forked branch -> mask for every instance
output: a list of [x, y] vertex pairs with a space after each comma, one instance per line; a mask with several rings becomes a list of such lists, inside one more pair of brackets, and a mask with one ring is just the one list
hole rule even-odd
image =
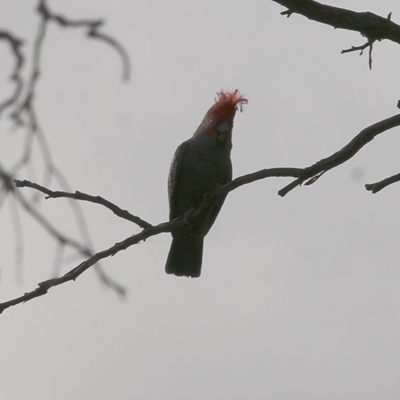
[[[339, 151], [328, 157], [306, 168], [273, 168], [261, 170], [235, 179], [229, 183], [222, 186], [207, 196], [199, 207], [192, 214], [179, 219], [153, 226], [110, 202], [98, 196], [93, 196], [80, 192], [73, 193], [50, 190], [33, 182], [15, 180], [16, 187], [28, 187], [39, 191], [47, 195], [47, 198], [68, 198], [78, 200], [88, 201], [102, 205], [109, 209], [122, 218], [130, 220], [142, 227], [142, 231], [116, 244], [105, 250], [89, 256], [87, 260], [62, 276], [39, 283], [36, 289], [17, 298], [0, 304], [0, 313], [10, 307], [44, 295], [51, 288], [76, 279], [84, 272], [99, 261], [116, 254], [148, 238], [165, 232], [169, 232], [186, 224], [193, 223], [200, 218], [203, 212], [221, 195], [232, 191], [246, 184], [271, 177], [293, 177], [297, 179], [279, 191], [279, 195], [283, 196], [307, 180], [306, 185], [312, 184], [326, 172], [342, 164], [351, 158], [364, 146], [371, 141], [379, 134], [400, 125], [400, 114], [399, 114], [367, 127], [362, 131], [350, 142]], [[400, 180], [400, 174], [383, 182], [370, 185], [366, 189], [376, 192], [389, 184]]]
[[300, 14], [311, 20], [337, 28], [359, 32], [363, 36], [367, 38], [367, 42], [363, 45], [350, 48], [341, 52], [346, 53], [353, 51], [362, 50], [369, 47], [369, 64], [371, 69], [372, 61], [372, 46], [375, 41], [386, 39], [396, 43], [400, 45], [400, 26], [391, 20], [391, 13], [385, 18], [369, 12], [357, 12], [350, 10], [323, 4], [313, 0], [272, 0], [275, 2], [288, 8], [280, 14], [290, 17], [294, 12]]
[[15, 185], [20, 188], [29, 187], [37, 190], [47, 195], [46, 199], [55, 198], [66, 198], [78, 200], [86, 201], [102, 205], [112, 211], [113, 213], [121, 218], [128, 220], [136, 224], [142, 228], [147, 228], [151, 226], [151, 224], [121, 208], [113, 203], [103, 198], [104, 197], [90, 195], [77, 191], [73, 193], [62, 191], [54, 191], [36, 183], [31, 182], [27, 180], [14, 180]]
[[287, 193], [308, 180], [305, 184], [308, 185], [313, 183], [324, 173], [342, 164], [351, 158], [363, 147], [378, 135], [388, 130], [400, 125], [400, 114], [396, 115], [374, 124], [364, 129], [345, 146], [340, 150], [328, 157], [321, 160], [310, 166], [303, 169], [298, 179], [297, 179], [282, 189], [277, 193], [281, 196], [285, 196]]
[[50, 288], [63, 284], [67, 282], [74, 281], [85, 271], [103, 259], [113, 256], [122, 250], [124, 250], [152, 236], [165, 232], [169, 232], [173, 229], [187, 222], [182, 219], [164, 223], [144, 229], [139, 233], [128, 238], [123, 241], [116, 244], [105, 250], [94, 254], [86, 260], [70, 271], [60, 277], [47, 280], [39, 283], [37, 288], [32, 291], [12, 300], [0, 303], [0, 314], [6, 309], [12, 306], [14, 306], [42, 296], [46, 294]]

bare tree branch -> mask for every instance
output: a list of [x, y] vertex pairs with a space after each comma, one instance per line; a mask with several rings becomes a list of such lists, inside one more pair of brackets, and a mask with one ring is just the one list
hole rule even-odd
[[27, 211], [29, 215], [39, 223], [51, 236], [61, 243], [68, 245], [74, 248], [84, 255], [87, 256], [91, 255], [91, 251], [87, 247], [83, 246], [78, 242], [74, 239], [70, 238], [63, 234], [54, 226], [28, 201], [16, 190], [14, 186], [12, 181], [12, 177], [5, 172], [0, 165], [0, 179], [7, 188], [8, 191], [12, 192], [16, 201]]
[[[40, 224], [57, 242], [54, 264], [54, 272], [61, 263], [65, 246], [71, 246], [84, 255], [87, 259], [63, 275], [39, 283], [37, 288], [15, 299], [0, 304], [0, 313], [10, 307], [44, 295], [53, 287], [75, 280], [92, 266], [98, 267], [99, 261], [112, 256], [138, 243], [158, 234], [172, 231], [186, 224], [194, 224], [218, 197], [247, 184], [270, 177], [290, 177], [296, 179], [277, 193], [282, 196], [304, 183], [308, 185], [313, 184], [327, 172], [352, 158], [363, 147], [381, 133], [400, 125], [400, 114], [387, 118], [364, 129], [340, 150], [308, 167], [302, 168], [269, 168], [239, 177], [206, 196], [201, 204], [194, 212], [179, 219], [154, 226], [102, 197], [89, 195], [78, 191], [72, 194], [64, 177], [54, 164], [48, 145], [35, 113], [34, 104], [35, 89], [40, 75], [40, 57], [48, 23], [52, 21], [64, 27], [87, 29], [87, 36], [101, 40], [112, 46], [120, 54], [123, 65], [123, 77], [128, 80], [130, 68], [128, 56], [124, 49], [115, 39], [98, 31], [103, 25], [103, 20], [72, 20], [49, 11], [46, 0], [38, 0], [38, 9], [41, 19], [33, 50], [33, 65], [30, 77], [24, 87], [20, 74], [24, 59], [20, 49], [22, 42], [11, 34], [0, 30], [0, 39], [8, 41], [17, 62], [11, 78], [16, 82], [16, 88], [12, 96], [0, 105], [0, 113], [7, 107], [14, 106], [13, 118], [19, 126], [26, 123], [28, 132], [22, 156], [9, 173], [0, 164], [0, 181], [1, 185], [0, 203], [4, 201], [7, 193], [11, 193], [16, 205], [20, 206]], [[357, 31], [367, 38], [367, 42], [360, 46], [353, 46], [341, 53], [362, 51], [369, 47], [369, 63], [372, 67], [372, 44], [378, 40], [387, 39], [400, 44], [400, 26], [390, 20], [368, 12], [361, 13], [321, 4], [312, 0], [273, 0], [289, 9], [281, 14], [289, 16], [293, 13], [299, 13], [310, 19], [338, 28]], [[20, 188], [28, 187], [45, 194], [49, 198], [68, 198], [74, 210], [85, 245], [65, 235], [49, 221], [15, 188], [13, 181], [16, 172], [27, 165], [31, 157], [32, 145], [35, 137], [38, 142], [44, 163], [49, 184], [52, 177], [56, 178], [64, 190], [58, 191], [50, 190], [45, 186], [26, 180], [14, 180], [16, 186]], [[79, 205], [75, 200], [87, 201], [104, 206], [121, 218], [128, 220], [138, 225], [142, 230], [105, 250], [95, 253], [90, 242], [90, 236]], [[374, 193], [395, 182], [400, 181], [400, 174], [365, 187]], [[102, 270], [98, 269], [98, 273], [103, 281], [123, 296], [125, 288], [111, 280]], [[22, 235], [16, 206], [13, 214], [18, 246], [22, 246]]]
[[[395, 127], [400, 125], [400, 114], [398, 114], [378, 122], [364, 129], [345, 146], [340, 150], [328, 157], [321, 160], [310, 166], [304, 168], [286, 167], [265, 169], [239, 177], [224, 185], [215, 190], [212, 194], [209, 195], [211, 201], [217, 196], [227, 193], [239, 187], [253, 182], [259, 180], [271, 177], [293, 177], [297, 179], [279, 191], [278, 194], [283, 197], [292, 190], [301, 185], [306, 181], [305, 185], [310, 185], [314, 183], [324, 174], [328, 171], [344, 163], [350, 159], [367, 144], [373, 140], [377, 135]], [[204, 203], [199, 208], [196, 213], [208, 205]]]
[[88, 37], [101, 40], [113, 47], [119, 54], [121, 58], [123, 66], [123, 71], [122, 78], [128, 82], [130, 74], [130, 64], [129, 57], [123, 46], [115, 39], [106, 34], [99, 32], [99, 30], [104, 24], [104, 20], [72, 20], [58, 14], [52, 13], [47, 5], [46, 0], [40, 0], [38, 10], [45, 21], [54, 21], [63, 27], [78, 28], [82, 27], [87, 28], [87, 35]]
[[[105, 250], [89, 256], [88, 259], [67, 273], [60, 277], [47, 280], [38, 284], [36, 289], [17, 298], [0, 304], [0, 313], [12, 306], [23, 303], [46, 294], [50, 288], [57, 286], [76, 279], [85, 271], [103, 259], [115, 255], [115, 254], [151, 237], [165, 232], [169, 232], [186, 224], [193, 224], [201, 217], [203, 213], [217, 197], [226, 192], [229, 192], [247, 183], [253, 182], [260, 179], [276, 176], [298, 176], [302, 169], [290, 168], [270, 168], [272, 169], [259, 171], [236, 179], [229, 184], [223, 186], [218, 189], [205, 198], [199, 208], [192, 213], [181, 218], [169, 222], [165, 222], [155, 226], [148, 225], [140, 232], [116, 244]], [[114, 205], [110, 208], [109, 205], [113, 204], [108, 201], [98, 201], [96, 197], [87, 195], [77, 192], [79, 194], [73, 193], [55, 192], [34, 183], [25, 181], [16, 181], [18, 187], [29, 187], [37, 190], [55, 198], [60, 197], [76, 198], [77, 199], [90, 201], [96, 199], [94, 202], [103, 205], [112, 210]]]
[[360, 51], [360, 55], [363, 54], [363, 50], [364, 50], [368, 47], [372, 47], [373, 42], [371, 41], [367, 41], [364, 45], [358, 46], [351, 46], [351, 48], [349, 49], [345, 49], [341, 51], [342, 54], [350, 52], [359, 51]]
[[333, 168], [347, 161], [351, 158], [363, 147], [372, 140], [379, 134], [400, 125], [400, 114], [396, 115], [376, 123], [364, 129], [343, 148], [329, 157], [325, 158], [310, 166], [305, 168], [300, 175], [300, 177], [282, 189], [277, 193], [281, 196], [285, 196], [287, 193], [307, 180], [310, 179], [306, 184], [312, 184], [324, 173]]
[[[25, 111], [30, 112], [32, 108], [32, 100], [34, 99], [35, 91], [35, 87], [38, 80], [40, 76], [40, 58], [42, 47], [43, 42], [45, 37], [47, 27], [47, 23], [46, 19], [42, 18], [40, 22], [38, 32], [34, 43], [32, 61], [32, 72], [26, 85], [24, 98], [20, 102], [18, 105], [16, 100], [15, 103], [16, 106], [14, 111], [11, 116], [17, 125], [23, 125], [21, 114]], [[31, 120], [32, 127], [33, 133], [36, 129], [35, 125]]]
[[372, 184], [366, 184], [365, 186], [366, 190], [370, 191], [374, 194], [380, 191], [388, 186], [392, 184], [400, 181], [400, 173], [395, 175], [394, 175], [383, 180]]
[[[43, 295], [51, 288], [78, 278], [82, 273], [102, 259], [112, 256], [148, 238], [165, 232], [169, 232], [186, 224], [193, 224], [199, 219], [210, 205], [220, 196], [228, 193], [246, 184], [270, 177], [293, 177], [298, 178], [277, 193], [282, 197], [307, 180], [306, 185], [312, 184], [326, 172], [342, 164], [351, 158], [364, 146], [371, 141], [379, 134], [400, 125], [400, 113], [370, 126], [361, 131], [355, 138], [339, 151], [328, 157], [306, 168], [273, 168], [261, 170], [250, 174], [239, 177], [220, 187], [205, 197], [203, 201], [197, 209], [190, 214], [178, 219], [153, 226], [143, 220], [137, 221], [136, 217], [105, 199], [79, 192], [71, 193], [58, 191], [54, 191], [32, 182], [15, 180], [16, 187], [29, 187], [45, 194], [50, 198], [67, 198], [92, 202], [105, 206], [122, 218], [128, 219], [142, 227], [142, 231], [105, 250], [89, 256], [87, 260], [61, 277], [50, 279], [39, 284], [35, 290], [13, 300], [0, 304], [0, 313], [7, 308]], [[22, 205], [26, 207], [23, 201], [19, 199]], [[61, 238], [61, 243], [67, 239]], [[60, 235], [55, 232], [54, 236]], [[398, 179], [400, 180], [400, 173]]]
[[23, 85], [23, 81], [21, 76], [21, 72], [24, 62], [24, 58], [21, 51], [21, 47], [23, 43], [23, 40], [17, 38], [12, 34], [3, 30], [0, 30], [0, 40], [4, 40], [9, 43], [13, 54], [15, 58], [15, 66], [10, 78], [10, 79], [14, 81], [16, 86], [13, 94], [7, 99], [0, 103], [0, 115], [8, 107], [12, 105], [16, 102], [22, 91]]
[[[17, 84], [13, 94], [0, 104], [0, 113], [8, 107], [12, 107], [10, 114], [16, 126], [25, 128], [25, 139], [22, 154], [8, 171], [0, 166], [0, 181], [3, 185], [0, 195], [0, 204], [6, 199], [9, 193], [13, 193], [13, 201], [22, 206], [22, 210], [30, 215], [52, 235], [55, 240], [59, 241], [58, 249], [63, 247], [67, 244], [76, 248], [79, 253], [93, 254], [91, 239], [83, 214], [78, 203], [71, 198], [69, 203], [73, 210], [75, 217], [84, 245], [62, 235], [43, 215], [39, 214], [34, 206], [37, 196], [29, 200], [14, 192], [9, 183], [15, 175], [25, 168], [35, 177], [34, 165], [32, 160], [35, 138], [45, 166], [43, 182], [45, 186], [49, 185], [54, 177], [63, 190], [69, 190], [68, 183], [61, 171], [55, 165], [45, 136], [38, 121], [34, 106], [36, 89], [41, 73], [41, 55], [46, 35], [48, 25], [51, 21], [63, 27], [80, 28], [86, 29], [88, 37], [101, 40], [110, 45], [118, 52], [121, 57], [123, 65], [123, 79], [128, 80], [130, 72], [129, 57], [121, 44], [110, 36], [99, 31], [104, 24], [102, 20], [72, 20], [52, 12], [49, 8], [46, 0], [38, 0], [37, 10], [40, 16], [38, 31], [34, 39], [32, 55], [32, 66], [26, 83], [22, 80], [21, 71], [25, 60], [21, 51], [22, 40], [7, 31], [0, 30], [0, 40], [4, 40], [9, 43], [16, 62], [11, 77]], [[126, 291], [122, 286], [115, 282], [102, 270], [99, 263], [95, 268], [101, 281], [107, 286], [115, 290], [118, 294], [122, 294]], [[17, 240], [16, 245], [20, 247], [21, 242]], [[62, 250], [57, 250], [56, 254], [62, 254]]]
[[295, 13], [301, 14], [309, 19], [338, 28], [360, 32], [364, 36], [371, 39], [376, 40], [388, 39], [396, 43], [400, 44], [400, 26], [391, 21], [390, 17], [385, 18], [369, 12], [357, 12], [350, 10], [331, 6], [319, 3], [313, 0], [273, 0], [273, 1], [289, 9], [281, 13], [283, 15], [289, 15]]
[[18, 204], [13, 198], [9, 198], [9, 202], [11, 211], [11, 216], [13, 225], [13, 229], [15, 238], [15, 274], [17, 282], [22, 282], [23, 280], [22, 269], [23, 263], [24, 243], [24, 239], [23, 230], [18, 208]]
[[14, 180], [16, 186], [21, 188], [25, 187], [29, 187], [37, 190], [47, 195], [46, 199], [53, 198], [68, 198], [78, 200], [86, 201], [102, 205], [107, 208], [111, 210], [113, 213], [121, 218], [128, 220], [136, 224], [142, 228], [147, 228], [151, 226], [151, 224], [132, 214], [127, 211], [122, 209], [113, 203], [103, 198], [104, 197], [90, 195], [77, 191], [73, 193], [61, 191], [54, 191], [47, 188], [41, 185], [31, 182], [27, 180]]
[[275, 2], [287, 8], [288, 9], [280, 14], [290, 16], [294, 13], [300, 14], [312, 20], [341, 29], [356, 31], [368, 39], [366, 44], [346, 50], [341, 53], [347, 53], [369, 47], [369, 66], [372, 67], [372, 44], [376, 41], [386, 39], [394, 42], [400, 45], [400, 26], [391, 21], [391, 13], [385, 18], [369, 12], [357, 12], [350, 10], [323, 4], [313, 0], [272, 0]]
[[169, 222], [163, 223], [156, 226], [152, 226], [142, 230], [140, 233], [133, 235], [103, 251], [96, 253], [83, 262], [81, 264], [64, 275], [60, 277], [47, 280], [38, 284], [36, 289], [17, 298], [6, 302], [0, 303], [0, 314], [6, 309], [12, 306], [23, 303], [46, 294], [50, 288], [57, 286], [76, 279], [84, 272], [92, 266], [101, 260], [108, 257], [113, 256], [119, 252], [128, 248], [152, 236], [171, 231], [176, 228], [188, 223], [188, 221], [183, 218]]
[[365, 48], [369, 47], [369, 68], [371, 71], [372, 67], [372, 52], [374, 40], [368, 40], [364, 45], [358, 46], [353, 46], [349, 49], [342, 50], [341, 53], [342, 54], [356, 51], [360, 51], [360, 55], [362, 55]]

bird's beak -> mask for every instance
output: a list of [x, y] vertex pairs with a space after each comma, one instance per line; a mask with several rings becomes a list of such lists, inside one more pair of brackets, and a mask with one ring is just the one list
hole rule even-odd
[[226, 122], [224, 122], [219, 125], [218, 124], [217, 130], [219, 134], [224, 134], [228, 132], [230, 128], [230, 125]]

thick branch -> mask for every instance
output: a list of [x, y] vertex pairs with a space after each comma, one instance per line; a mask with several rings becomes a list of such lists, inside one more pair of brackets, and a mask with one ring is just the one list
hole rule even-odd
[[[283, 196], [307, 180], [306, 184], [312, 184], [326, 172], [350, 159], [364, 146], [371, 141], [379, 134], [400, 125], [400, 113], [370, 126], [361, 131], [355, 138], [339, 151], [328, 157], [306, 168], [273, 168], [261, 170], [250, 174], [239, 177], [215, 190], [207, 196], [197, 210], [188, 216], [168, 222], [162, 223], [156, 226], [146, 225], [142, 231], [107, 249], [92, 255], [78, 266], [59, 278], [50, 279], [39, 284], [36, 289], [8, 302], [0, 303], [0, 313], [10, 307], [44, 295], [51, 288], [75, 279], [100, 260], [114, 255], [121, 251], [150, 237], [165, 232], [169, 232], [186, 224], [193, 223], [201, 217], [203, 213], [217, 197], [230, 192], [246, 184], [270, 177], [293, 177], [297, 179], [277, 193]], [[15, 181], [18, 187], [30, 187], [44, 193], [53, 198], [62, 197], [88, 201], [103, 205], [112, 210], [118, 215], [125, 218], [124, 210], [104, 199], [78, 192], [73, 193], [52, 191], [40, 185], [27, 181]], [[396, 179], [400, 181], [400, 173]]]
[[396, 115], [374, 124], [364, 129], [344, 147], [340, 150], [327, 158], [321, 160], [309, 167], [304, 168], [301, 173], [300, 177], [287, 186], [282, 189], [277, 193], [281, 196], [285, 196], [287, 193], [307, 180], [310, 179], [306, 184], [312, 184], [323, 174], [329, 170], [347, 161], [351, 158], [363, 147], [372, 140], [379, 134], [400, 125], [400, 114]]
[[356, 12], [349, 10], [319, 3], [313, 0], [272, 0], [275, 2], [289, 9], [281, 14], [290, 16], [293, 13], [298, 13], [312, 20], [338, 28], [355, 31], [359, 32], [366, 37], [373, 40], [378, 40], [387, 39], [400, 44], [400, 26], [391, 21], [389, 17], [385, 18], [369, 12]]

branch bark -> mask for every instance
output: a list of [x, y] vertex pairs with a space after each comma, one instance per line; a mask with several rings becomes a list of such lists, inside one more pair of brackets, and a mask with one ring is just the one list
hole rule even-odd
[[[46, 294], [50, 288], [75, 280], [88, 269], [102, 260], [160, 233], [169, 232], [183, 225], [195, 222], [216, 198], [249, 183], [271, 177], [291, 177], [296, 179], [277, 193], [282, 197], [301, 184], [309, 185], [315, 182], [326, 172], [349, 160], [364, 146], [371, 141], [379, 134], [400, 125], [400, 114], [367, 127], [345, 146], [340, 150], [330, 156], [304, 168], [269, 168], [236, 178], [231, 182], [219, 188], [205, 198], [200, 207], [191, 214], [180, 219], [153, 226], [147, 222], [99, 196], [93, 196], [80, 192], [53, 191], [43, 186], [27, 181], [15, 181], [17, 187], [29, 187], [46, 194], [48, 198], [66, 198], [90, 202], [102, 205], [121, 217], [137, 224], [143, 230], [104, 250], [96, 253], [63, 235], [43, 218], [41, 214], [17, 192], [12, 184], [12, 175], [3, 173], [0, 177], [8, 191], [12, 192], [21, 205], [62, 244], [66, 243], [77, 249], [87, 257], [85, 261], [62, 276], [39, 283], [37, 288], [15, 299], [0, 304], [0, 313], [12, 306], [23, 303]], [[298, 13], [312, 20], [338, 28], [357, 31], [368, 39], [366, 44], [346, 50], [343, 52], [358, 51], [370, 48], [370, 61], [373, 42], [377, 40], [387, 39], [400, 44], [400, 26], [390, 21], [390, 13], [387, 19], [366, 11], [362, 13], [322, 4], [312, 0], [273, 0], [289, 9], [281, 14], [289, 16], [293, 13]], [[126, 52], [119, 43], [107, 35], [100, 33], [99, 29], [104, 23], [100, 20], [72, 20], [51, 12], [46, 4], [46, 0], [39, 0], [38, 11], [42, 19], [34, 51], [33, 71], [28, 84], [27, 96], [21, 100], [15, 115], [20, 116], [23, 111], [27, 111], [32, 131], [39, 135], [40, 131], [31, 104], [36, 83], [40, 73], [39, 66], [40, 51], [48, 22], [52, 21], [64, 27], [86, 27], [88, 36], [105, 41], [117, 50], [122, 57], [125, 79], [129, 74], [129, 62]], [[7, 32], [0, 30], [0, 39], [9, 41], [17, 62], [12, 78], [17, 82], [17, 88], [12, 98], [0, 104], [0, 112], [12, 104], [16, 104], [20, 93], [19, 88], [21, 84], [20, 71], [24, 60], [20, 48], [22, 42]], [[400, 174], [365, 187], [374, 193], [395, 182], [400, 181]], [[47, 162], [54, 170], [50, 157]], [[49, 157], [45, 146], [45, 154]]]
[[12, 52], [15, 59], [15, 66], [12, 73], [10, 77], [15, 83], [15, 89], [11, 96], [5, 100], [0, 104], [0, 114], [8, 107], [12, 105], [16, 102], [22, 91], [23, 87], [23, 81], [21, 75], [21, 71], [24, 64], [24, 57], [21, 49], [23, 41], [12, 34], [4, 30], [0, 30], [0, 40], [4, 40], [8, 42], [10, 46]]
[[383, 180], [372, 184], [366, 184], [365, 186], [366, 190], [370, 191], [374, 194], [380, 191], [388, 186], [392, 184], [400, 181], [400, 173], [395, 175], [394, 175]]
[[297, 13], [317, 22], [342, 29], [356, 31], [368, 39], [364, 45], [358, 46], [351, 46], [351, 48], [342, 50], [342, 54], [361, 50], [361, 55], [364, 49], [369, 47], [369, 68], [372, 69], [372, 53], [373, 43], [377, 40], [379, 41], [385, 39], [390, 40], [396, 43], [400, 44], [400, 26], [391, 21], [391, 11], [386, 18], [377, 15], [370, 12], [357, 12], [350, 10], [331, 6], [319, 3], [313, 0], [272, 0], [288, 9], [280, 14], [290, 17], [292, 13]]
[[357, 12], [337, 7], [326, 5], [313, 0], [272, 0], [288, 9], [280, 14], [289, 16], [294, 13], [301, 14], [309, 19], [341, 29], [356, 31], [360, 33], [364, 36], [372, 40], [379, 40], [386, 39], [394, 42], [400, 44], [400, 26], [390, 20], [391, 13], [385, 18], [369, 12]]
[[41, 15], [44, 21], [53, 21], [64, 27], [79, 28], [83, 27], [87, 29], [87, 37], [100, 40], [108, 44], [116, 50], [121, 58], [123, 68], [122, 79], [128, 82], [130, 75], [130, 62], [128, 54], [122, 45], [115, 39], [109, 35], [106, 34], [99, 31], [104, 23], [104, 20], [73, 20], [56, 13], [51, 12], [47, 4], [46, 0], [40, 0], [38, 11]]
[[102, 205], [107, 208], [111, 210], [113, 213], [121, 218], [128, 220], [136, 224], [142, 228], [148, 228], [152, 225], [139, 217], [132, 214], [127, 211], [122, 209], [113, 203], [99, 196], [94, 196], [90, 195], [77, 191], [73, 193], [62, 191], [54, 191], [36, 183], [31, 182], [27, 180], [14, 180], [16, 187], [22, 188], [27, 187], [35, 189], [47, 195], [46, 199], [53, 198], [66, 198], [78, 200], [87, 201], [98, 204]]
[[128, 248], [152, 236], [165, 232], [169, 232], [174, 229], [188, 222], [182, 218], [180, 219], [165, 223], [162, 223], [156, 226], [152, 226], [143, 230], [139, 233], [131, 236], [121, 242], [117, 243], [109, 248], [93, 255], [76, 267], [62, 276], [57, 278], [50, 279], [39, 283], [37, 288], [19, 297], [6, 302], [0, 303], [0, 314], [8, 308], [45, 295], [51, 288], [71, 281], [75, 281], [81, 274], [101, 260], [108, 257], [113, 256], [119, 252]]
[[396, 115], [376, 123], [364, 129], [345, 146], [342, 149], [328, 157], [319, 161], [311, 166], [304, 168], [300, 175], [300, 177], [282, 189], [277, 193], [281, 196], [285, 196], [287, 193], [307, 180], [306, 185], [309, 185], [313, 183], [329, 170], [334, 168], [347, 161], [351, 158], [363, 147], [378, 135], [388, 130], [400, 125], [400, 114]]
[[[46, 294], [50, 288], [75, 280], [85, 271], [102, 259], [112, 256], [148, 238], [161, 233], [169, 232], [186, 224], [193, 224], [199, 219], [204, 211], [220, 196], [230, 192], [246, 184], [271, 177], [293, 177], [297, 179], [279, 191], [278, 195], [283, 196], [307, 180], [306, 185], [312, 184], [326, 172], [338, 166], [351, 158], [364, 146], [371, 141], [379, 134], [400, 125], [400, 113], [370, 126], [361, 131], [357, 136], [339, 151], [328, 157], [306, 168], [269, 168], [239, 177], [220, 187], [206, 197], [198, 208], [191, 214], [182, 218], [154, 226], [122, 209], [102, 197], [89, 195], [78, 191], [74, 193], [54, 191], [32, 182], [15, 180], [16, 187], [28, 187], [39, 191], [47, 195], [47, 198], [67, 198], [93, 202], [104, 206], [122, 218], [130, 220], [142, 227], [142, 231], [105, 250], [89, 256], [89, 258], [63, 276], [39, 283], [36, 289], [17, 298], [0, 304], [0, 313], [12, 306], [23, 303]], [[390, 182], [386, 184], [380, 183], [381, 188], [400, 179], [400, 174], [395, 178], [389, 178]], [[377, 191], [378, 184], [370, 185], [367, 190]]]
[[[17, 191], [12, 183], [13, 177], [23, 169], [27, 169], [28, 174], [34, 172], [34, 144], [37, 143], [41, 158], [44, 164], [43, 184], [48, 187], [52, 179], [56, 180], [63, 190], [69, 190], [69, 185], [63, 174], [54, 163], [45, 135], [40, 126], [35, 109], [35, 98], [36, 90], [41, 74], [41, 56], [47, 34], [49, 24], [54, 23], [66, 28], [79, 28], [90, 38], [101, 40], [118, 52], [122, 60], [123, 72], [123, 79], [128, 80], [130, 73], [130, 62], [127, 52], [119, 42], [109, 35], [102, 32], [104, 21], [97, 19], [73, 19], [65, 17], [50, 10], [47, 0], [36, 0], [39, 17], [37, 34], [35, 36], [29, 66], [29, 72], [25, 80], [22, 75], [22, 70], [28, 59], [23, 51], [23, 41], [10, 32], [0, 29], [0, 41], [6, 41], [10, 47], [15, 61], [11, 77], [15, 85], [13, 93], [0, 101], [0, 115], [8, 109], [16, 128], [21, 128], [25, 130], [25, 136], [22, 154], [7, 171], [0, 165], [0, 207], [7, 196], [11, 194], [17, 205], [21, 205], [24, 212], [30, 215], [58, 242], [57, 247], [61, 249], [67, 245], [72, 246], [87, 257], [93, 254], [90, 234], [87, 228], [84, 216], [77, 201], [69, 201], [73, 211], [75, 220], [82, 238], [83, 244], [64, 235], [48, 220], [38, 213], [34, 197], [28, 200]], [[96, 264], [95, 269], [102, 283], [122, 294], [123, 288], [117, 282], [113, 282], [101, 269], [100, 264]], [[21, 243], [18, 238], [16, 242], [16, 254], [20, 254]], [[132, 215], [132, 220], [142, 226], [146, 226], [146, 222], [139, 219], [135, 221]], [[14, 229], [18, 232], [18, 226], [14, 223]]]

